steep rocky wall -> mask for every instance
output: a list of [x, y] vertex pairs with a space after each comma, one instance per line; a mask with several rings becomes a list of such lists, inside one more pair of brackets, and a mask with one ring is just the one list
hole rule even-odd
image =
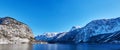
[[6, 44], [13, 43], [11, 44], [16, 43], [27, 43], [31, 41], [34, 37], [32, 32], [30, 28], [25, 24], [19, 21], [17, 21], [17, 20], [10, 17], [3, 17], [5, 18], [0, 18], [0, 44]]

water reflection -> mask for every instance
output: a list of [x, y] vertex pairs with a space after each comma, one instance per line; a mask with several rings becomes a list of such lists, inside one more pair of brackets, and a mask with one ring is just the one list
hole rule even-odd
[[26, 44], [3, 44], [5, 45], [0, 45], [0, 50], [120, 50], [120, 44], [32, 44], [34, 45]]
[[33, 50], [120, 50], [120, 44], [34, 44], [33, 46]]
[[32, 45], [26, 44], [0, 44], [0, 50], [32, 50]]

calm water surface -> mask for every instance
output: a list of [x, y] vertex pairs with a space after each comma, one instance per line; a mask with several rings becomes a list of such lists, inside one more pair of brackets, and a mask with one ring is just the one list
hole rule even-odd
[[11, 44], [7, 45], [9, 44], [4, 45], [6, 44], [2, 45], [0, 45], [0, 50], [120, 50], [120, 44], [32, 44], [34, 45], [26, 44], [21, 44], [17, 45], [19, 44], [13, 44], [15, 45]]

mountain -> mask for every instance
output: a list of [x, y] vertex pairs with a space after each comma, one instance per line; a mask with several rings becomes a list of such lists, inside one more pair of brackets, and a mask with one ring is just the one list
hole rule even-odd
[[96, 20], [92, 21], [85, 26], [86, 27], [80, 28], [82, 29], [77, 35], [75, 39], [76, 42], [78, 43], [82, 41], [85, 42], [91, 37], [94, 36], [101, 34], [113, 33], [117, 31], [120, 31], [120, 17], [118, 18], [110, 19], [106, 19]]
[[38, 41], [45, 41], [51, 43], [57, 43], [55, 42], [62, 43], [66, 43], [70, 42], [68, 43], [74, 42], [74, 39], [77, 34], [79, 31], [75, 29], [79, 29], [78, 26], [73, 26], [69, 32], [64, 32], [58, 33], [48, 32], [50, 33], [45, 33], [41, 35], [36, 36], [35, 39]]
[[34, 37], [32, 32], [30, 28], [25, 24], [21, 22], [16, 20], [16, 19], [9, 17], [2, 17], [4, 18], [0, 18], [0, 44], [10, 44], [23, 43], [27, 43], [31, 41], [31, 39], [32, 41]]
[[92, 43], [96, 43], [94, 42], [99, 43], [120, 43], [120, 31], [117, 31], [113, 33], [109, 33], [105, 34], [107, 33], [103, 34], [102, 34], [95, 36], [90, 37], [88, 41], [86, 42]]
[[[78, 43], [85, 42], [90, 43], [91, 42], [98, 43], [111, 42], [114, 40], [108, 41], [105, 40], [111, 39], [116, 39], [116, 36], [113, 36], [111, 35], [116, 35], [116, 33], [118, 37], [119, 36], [120, 26], [120, 17], [117, 18], [108, 19], [104, 19], [94, 20], [90, 22], [85, 26], [83, 27], [73, 26], [71, 30], [67, 32], [59, 33], [55, 36], [54, 37], [51, 41], [51, 42], [66, 43], [72, 42], [73, 43]], [[103, 40], [97, 41], [95, 41], [99, 39], [105, 39]], [[113, 37], [109, 38], [111, 36]], [[40, 36], [39, 38], [41, 38]]]
[[78, 26], [73, 26], [70, 31], [73, 31], [78, 29], [82, 27]]
[[42, 35], [39, 35], [35, 37], [36, 41], [40, 41], [38, 40], [45, 41], [49, 41], [53, 40], [55, 36], [57, 36], [58, 33], [54, 32], [47, 32]]

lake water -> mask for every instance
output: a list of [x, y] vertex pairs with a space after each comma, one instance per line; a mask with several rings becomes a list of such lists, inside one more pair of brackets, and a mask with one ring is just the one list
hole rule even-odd
[[120, 50], [120, 44], [32, 44], [34, 45], [26, 44], [18, 44], [20, 45], [16, 44], [12, 45], [14, 44], [3, 44], [5, 45], [0, 45], [0, 50]]

